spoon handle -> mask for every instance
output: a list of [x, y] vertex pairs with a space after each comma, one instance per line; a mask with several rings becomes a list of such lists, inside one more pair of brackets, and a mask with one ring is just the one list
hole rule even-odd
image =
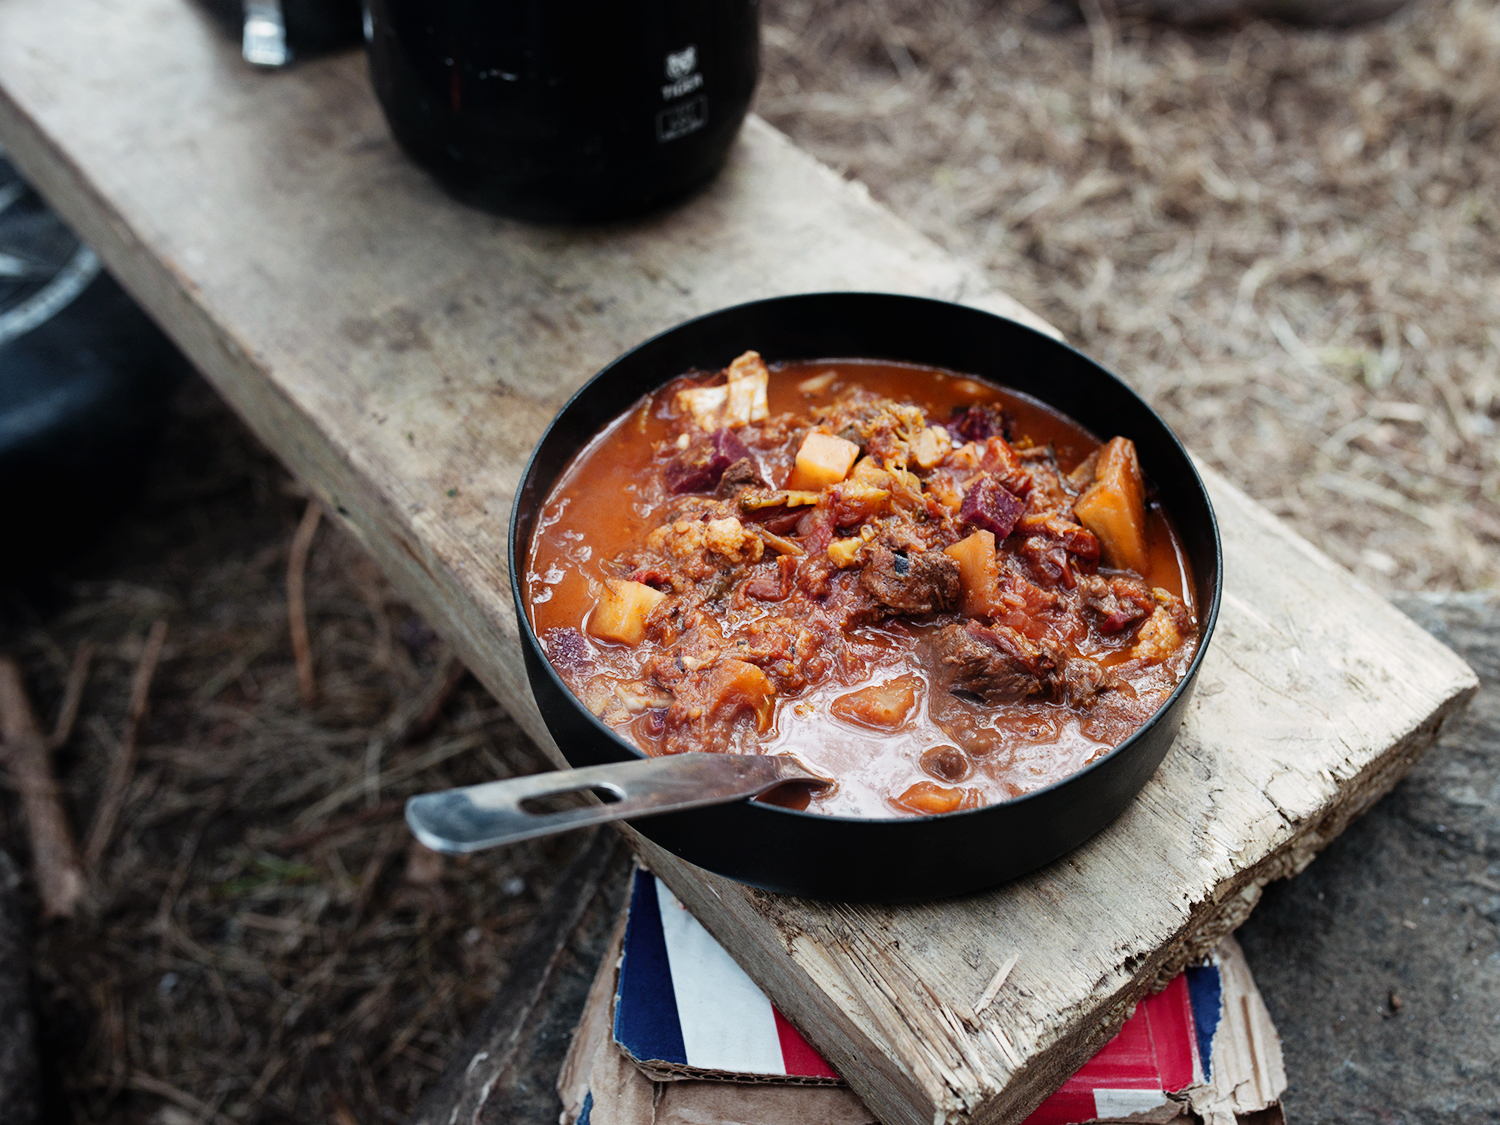
[[[595, 824], [726, 803], [757, 795], [790, 780], [828, 784], [789, 756], [688, 752], [675, 755], [536, 774], [411, 797], [405, 809], [408, 826], [422, 844], [441, 853], [461, 854]], [[526, 802], [573, 793], [591, 793], [599, 799], [579, 807], [537, 811], [526, 809]]]

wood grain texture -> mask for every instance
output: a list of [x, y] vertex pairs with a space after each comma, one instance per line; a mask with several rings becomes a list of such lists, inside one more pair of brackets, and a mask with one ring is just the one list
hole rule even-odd
[[[948, 297], [1040, 323], [758, 120], [750, 119], [722, 177], [685, 207], [643, 221], [582, 229], [519, 225], [454, 205], [395, 149], [369, 91], [362, 58], [348, 55], [273, 74], [251, 73], [186, 0], [0, 0], [0, 143], [270, 446], [374, 556], [532, 735], [555, 754], [526, 688], [505, 569], [505, 519], [526, 456], [550, 416], [575, 387], [620, 351], [688, 316], [736, 302], [800, 290], [873, 289]], [[655, 867], [890, 1124], [1014, 1120], [1109, 1036], [1138, 994], [1248, 913], [1263, 881], [1294, 871], [1395, 780], [1474, 685], [1464, 665], [1222, 481], [1210, 478], [1229, 553], [1226, 610], [1180, 741], [1139, 802], [1094, 842], [1042, 872], [985, 896], [899, 909], [817, 904], [751, 892], [642, 847]], [[981, 1017], [970, 1010], [1011, 954], [1018, 962]]]

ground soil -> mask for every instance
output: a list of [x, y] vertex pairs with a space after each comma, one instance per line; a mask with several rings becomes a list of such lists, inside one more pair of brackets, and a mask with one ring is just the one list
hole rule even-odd
[[[1364, 579], [1387, 591], [1494, 587], [1500, 579], [1500, 193], [1500, 2], [1429, 0], [1375, 26], [1333, 33], [1266, 24], [1191, 33], [1116, 20], [1100, 7], [946, 0], [767, 0], [761, 113], [947, 247], [964, 256], [1143, 391], [1194, 449]], [[577, 846], [566, 838], [457, 862], [412, 848], [396, 810], [409, 793], [542, 767], [526, 740], [472, 680], [454, 681], [443, 644], [345, 537], [324, 523], [311, 544], [307, 604], [318, 699], [301, 702], [287, 626], [286, 573], [290, 543], [307, 501], [202, 383], [181, 395], [144, 497], [68, 568], [3, 598], [3, 647], [21, 658], [43, 722], [51, 722], [71, 657], [86, 640], [99, 645], [78, 728], [58, 759], [66, 798], [80, 833], [88, 832], [123, 727], [131, 679], [151, 622], [169, 623], [133, 782], [81, 918], [40, 929], [36, 949], [37, 994], [53, 1119], [111, 1125], [402, 1121], [489, 998], [552, 876]], [[0, 840], [24, 871], [29, 859], [13, 796], [0, 800]]]

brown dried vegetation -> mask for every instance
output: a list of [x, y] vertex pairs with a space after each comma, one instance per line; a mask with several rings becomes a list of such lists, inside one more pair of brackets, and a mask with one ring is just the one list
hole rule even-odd
[[[496, 990], [512, 948], [577, 840], [566, 838], [461, 860], [445, 859], [414, 844], [399, 813], [411, 793], [544, 768], [537, 753], [482, 688], [456, 676], [445, 645], [391, 590], [361, 550], [327, 521], [312, 542], [306, 578], [308, 631], [319, 693], [312, 707], [302, 703], [287, 619], [286, 560], [306, 500], [201, 384], [185, 396], [146, 500], [81, 569], [109, 577], [74, 585], [52, 614], [20, 601], [8, 606], [8, 649], [23, 660], [31, 696], [45, 725], [60, 707], [73, 652], [87, 640], [98, 644], [75, 732], [56, 758], [66, 804], [82, 837], [95, 819], [129, 712], [132, 680], [152, 622], [170, 622], [119, 815], [77, 917], [39, 930], [35, 957], [45, 1052], [73, 1120], [116, 1123], [402, 1121]], [[0, 801], [0, 842], [25, 864], [27, 845], [17, 802]]]
[[1500, 583], [1500, 78], [1500, 6], [1493, 0], [1421, 0], [1387, 22], [1340, 33], [1265, 24], [1198, 34], [1114, 19], [1089, 0], [1077, 25], [1050, 32], [1037, 25], [1058, 9], [976, 0], [770, 0], [759, 112], [948, 248], [985, 266], [996, 284], [1056, 323], [1071, 341], [1132, 381], [1197, 452], [1377, 588], [1478, 588]]

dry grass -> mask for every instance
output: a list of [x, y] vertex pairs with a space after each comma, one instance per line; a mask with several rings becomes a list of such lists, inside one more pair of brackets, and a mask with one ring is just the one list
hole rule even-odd
[[1343, 33], [1258, 25], [1204, 34], [1118, 21], [1085, 0], [1086, 21], [1050, 33], [1035, 25], [1058, 10], [959, 0], [769, 0], [761, 113], [947, 247], [986, 266], [996, 283], [1057, 324], [1074, 343], [1126, 377], [1162, 411], [1191, 447], [1377, 588], [1481, 588], [1500, 584], [1500, 42], [1500, 5], [1493, 0], [1423, 0], [1388, 22]]
[[[985, 264], [996, 280], [1142, 389], [1195, 448], [1377, 586], [1492, 587], [1500, 576], [1500, 441], [1500, 8], [1495, 0], [1426, 3], [1386, 24], [1341, 34], [1258, 25], [1209, 35], [1118, 24], [1091, 2], [1088, 22], [1047, 32], [1033, 22], [1056, 11], [949, 0], [769, 0], [761, 112], [946, 245]], [[420, 716], [449, 680], [442, 643], [326, 521], [312, 540], [306, 591], [317, 701], [302, 704], [286, 616], [286, 558], [306, 503], [224, 409], [199, 387], [186, 395], [146, 502], [76, 571], [95, 578], [11, 604], [6, 647], [22, 658], [45, 723], [57, 708], [72, 653], [87, 640], [101, 645], [77, 732], [59, 760], [76, 826], [87, 835], [125, 719], [133, 669], [151, 623], [170, 623], [121, 816], [94, 879], [91, 911], [41, 933], [37, 953], [46, 1043], [66, 1121], [154, 1125], [401, 1121], [490, 995], [554, 868], [575, 846], [568, 838], [454, 863], [413, 849], [395, 811], [407, 793], [540, 767], [532, 749], [473, 682], [461, 683], [426, 730]], [[0, 801], [0, 840], [24, 862], [25, 845], [13, 799]]]
[[[8, 631], [44, 721], [56, 711], [72, 652], [86, 639], [100, 645], [76, 733], [58, 761], [79, 834], [87, 834], [124, 726], [133, 672], [151, 622], [170, 623], [121, 816], [94, 876], [91, 907], [81, 917], [43, 930], [36, 951], [45, 1045], [63, 1102], [60, 1120], [127, 1125], [402, 1121], [495, 991], [513, 947], [576, 841], [566, 838], [454, 862], [415, 846], [399, 816], [401, 800], [414, 792], [543, 768], [529, 742], [473, 681], [456, 683], [444, 645], [393, 593], [361, 551], [326, 522], [312, 542], [306, 587], [318, 701], [303, 705], [287, 626], [286, 557], [305, 502], [224, 408], [200, 385], [184, 400], [149, 495], [79, 570], [108, 576], [60, 592], [12, 601]], [[0, 817], [3, 845], [24, 862], [24, 838], [14, 802], [5, 801]]]

